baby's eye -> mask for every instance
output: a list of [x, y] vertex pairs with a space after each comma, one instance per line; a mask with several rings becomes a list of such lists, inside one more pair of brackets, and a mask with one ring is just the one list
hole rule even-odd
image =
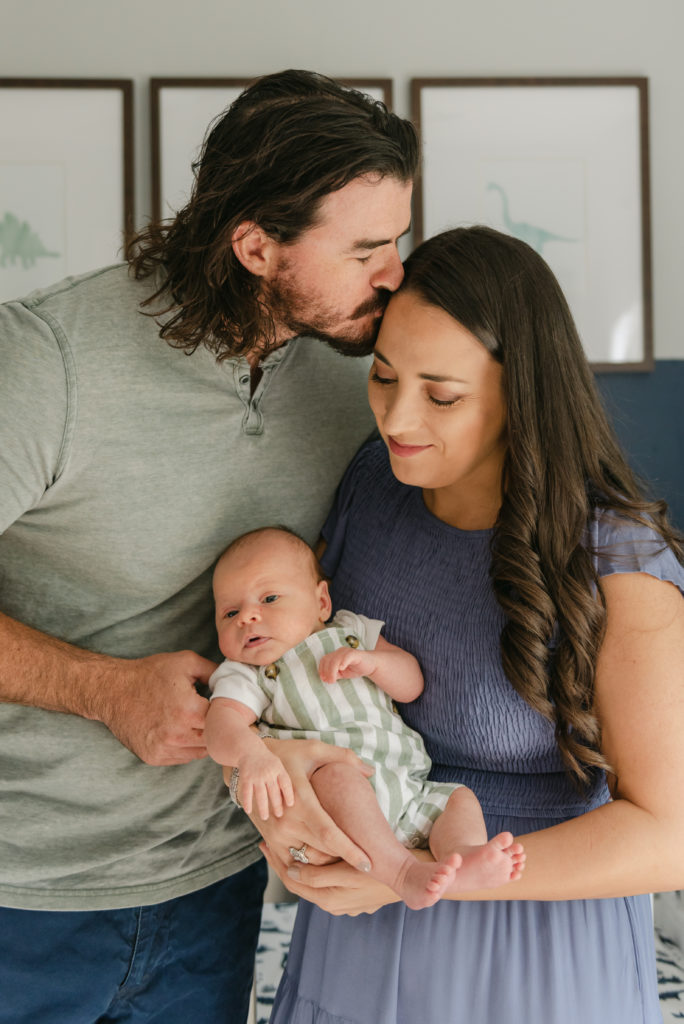
[[264, 603], [272, 603], [278, 600], [278, 594], [271, 594], [266, 596], [265, 596], [263, 600]]
[[230, 609], [225, 613], [224, 618], [229, 619], [230, 619], [237, 615], [237, 609]]

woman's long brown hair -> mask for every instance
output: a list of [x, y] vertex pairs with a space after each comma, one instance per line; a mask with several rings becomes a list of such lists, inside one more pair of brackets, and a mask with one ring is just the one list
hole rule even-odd
[[505, 461], [503, 503], [493, 532], [491, 574], [494, 591], [507, 619], [501, 638], [502, 661], [507, 676], [522, 699], [552, 722], [564, 762], [580, 786], [588, 781], [592, 768], [609, 768], [600, 751], [600, 730], [594, 707], [595, 668], [605, 629], [605, 603], [588, 538], [588, 526], [599, 508], [653, 528], [682, 562], [682, 538], [667, 522], [665, 502], [649, 500], [630, 468], [606, 416], [569, 309], [555, 277], [541, 257], [525, 243], [482, 226], [452, 230], [426, 241], [407, 259], [403, 289], [417, 294], [424, 300], [443, 309], [469, 330], [502, 366], [507, 415], [508, 447]]

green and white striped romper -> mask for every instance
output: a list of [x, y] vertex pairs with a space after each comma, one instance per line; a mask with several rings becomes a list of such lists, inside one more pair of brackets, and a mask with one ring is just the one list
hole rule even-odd
[[367, 677], [356, 677], [325, 685], [318, 675], [318, 662], [323, 655], [345, 645], [373, 650], [384, 623], [347, 611], [339, 611], [329, 625], [312, 634], [270, 666], [254, 667], [226, 660], [214, 673], [210, 681], [213, 696], [228, 697], [249, 707], [259, 719], [261, 734], [281, 739], [314, 738], [352, 750], [376, 769], [370, 780], [382, 810], [399, 840], [407, 846], [425, 846], [431, 826], [444, 809], [449, 796], [460, 784], [427, 781], [431, 762], [420, 736], [403, 722], [390, 697]]

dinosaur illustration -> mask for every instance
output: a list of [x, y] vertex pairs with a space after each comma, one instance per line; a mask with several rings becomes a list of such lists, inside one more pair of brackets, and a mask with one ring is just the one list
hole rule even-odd
[[502, 217], [507, 229], [511, 235], [527, 243], [541, 255], [545, 244], [552, 241], [569, 242], [576, 242], [577, 239], [562, 236], [526, 222], [513, 220], [510, 216], [508, 198], [506, 193], [502, 187], [495, 183], [489, 183], [487, 189], [496, 191], [500, 194], [502, 202]]
[[13, 265], [19, 260], [23, 268], [29, 268], [34, 266], [39, 258], [45, 257], [54, 258], [59, 257], [59, 253], [48, 251], [36, 233], [31, 230], [28, 222], [19, 220], [13, 213], [6, 212], [4, 218], [0, 223], [0, 267], [6, 266], [8, 262]]

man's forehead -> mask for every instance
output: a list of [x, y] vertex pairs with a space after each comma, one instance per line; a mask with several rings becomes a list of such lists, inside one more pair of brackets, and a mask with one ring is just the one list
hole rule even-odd
[[360, 238], [353, 242], [349, 248], [348, 252], [351, 253], [357, 252], [362, 250], [369, 251], [388, 244], [394, 244], [398, 239], [407, 236], [411, 230], [411, 223], [406, 228], [400, 235], [387, 238], [374, 238], [369, 236]]
[[318, 216], [310, 231], [324, 233], [331, 230], [345, 233], [347, 247], [359, 248], [364, 242], [366, 248], [393, 242], [410, 229], [410, 206], [412, 190], [412, 183], [389, 177], [378, 179], [361, 177], [353, 180], [342, 188], [324, 196], [319, 205]]

